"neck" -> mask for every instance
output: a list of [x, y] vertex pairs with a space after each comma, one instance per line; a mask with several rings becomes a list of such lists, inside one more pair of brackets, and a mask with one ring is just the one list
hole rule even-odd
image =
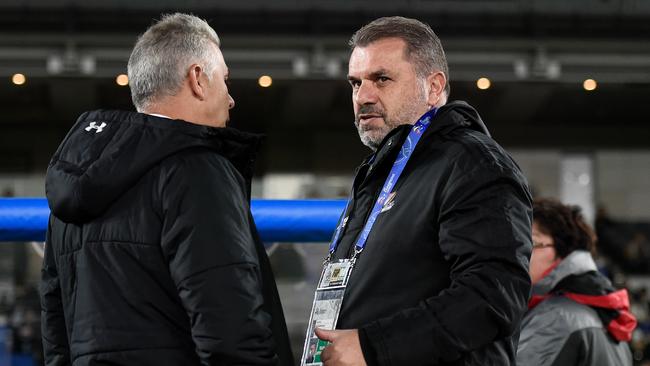
[[439, 108], [445, 105], [446, 104], [448, 99], [447, 98], [446, 94], [445, 94], [440, 97], [440, 99], [430, 108]]
[[201, 113], [202, 109], [195, 105], [192, 99], [185, 98], [181, 95], [175, 95], [177, 96], [166, 97], [147, 106], [142, 112], [151, 115], [161, 115], [166, 116], [172, 119], [177, 119], [199, 125], [214, 126], [214, 124], [209, 123]]
[[152, 115], [163, 115], [168, 117], [172, 119], [177, 119], [184, 120], [190, 122], [195, 118], [191, 110], [187, 110], [187, 108], [183, 108], [183, 103], [181, 103], [174, 98], [164, 98], [166, 99], [149, 105], [141, 112]]

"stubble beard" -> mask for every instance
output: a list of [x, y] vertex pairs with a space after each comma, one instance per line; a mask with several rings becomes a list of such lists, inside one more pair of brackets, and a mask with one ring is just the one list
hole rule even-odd
[[[395, 122], [392, 118], [388, 118], [385, 113], [379, 113], [384, 122], [380, 127], [361, 126], [358, 117], [355, 120], [355, 124], [357, 128], [361, 142], [375, 152], [387, 134], [401, 124]], [[377, 113], [375, 110], [368, 113]]]
[[[426, 100], [424, 96], [424, 90], [420, 93], [417, 93], [415, 98], [410, 98], [395, 112], [394, 116], [387, 113], [387, 112], [375, 105], [364, 105], [360, 107], [354, 122], [359, 134], [362, 143], [373, 151], [377, 150], [386, 136], [394, 129], [401, 125], [410, 124], [414, 124], [420, 116], [420, 109], [427, 104]], [[363, 114], [370, 114], [368, 113], [379, 114], [385, 123], [378, 127], [364, 127], [360, 125], [360, 120], [358, 115]]]

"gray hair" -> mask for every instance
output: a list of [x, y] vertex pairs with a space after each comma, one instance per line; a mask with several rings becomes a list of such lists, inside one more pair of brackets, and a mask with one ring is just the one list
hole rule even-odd
[[128, 62], [128, 74], [133, 104], [140, 113], [159, 97], [175, 95], [179, 90], [191, 64], [196, 63], [202, 65], [208, 79], [217, 67], [212, 44], [220, 47], [220, 41], [215, 31], [210, 27], [206, 21], [195, 16], [181, 13], [165, 15], [138, 38]]
[[413, 63], [417, 74], [420, 78], [424, 78], [434, 71], [442, 71], [446, 77], [447, 81], [445, 88], [445, 92], [448, 98], [450, 91], [448, 64], [446, 58], [441, 42], [430, 26], [417, 20], [398, 16], [379, 18], [367, 24], [354, 33], [349, 42], [349, 45], [353, 51], [355, 47], [364, 47], [376, 41], [387, 38], [398, 38], [403, 40], [406, 44], [406, 58]]

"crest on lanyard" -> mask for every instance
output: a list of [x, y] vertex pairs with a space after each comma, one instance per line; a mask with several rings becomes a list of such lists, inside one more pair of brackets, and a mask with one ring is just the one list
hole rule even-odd
[[394, 200], [396, 195], [396, 191], [394, 191], [387, 197], [386, 201], [383, 206], [381, 211], [382, 213], [387, 211], [391, 209], [394, 205]]

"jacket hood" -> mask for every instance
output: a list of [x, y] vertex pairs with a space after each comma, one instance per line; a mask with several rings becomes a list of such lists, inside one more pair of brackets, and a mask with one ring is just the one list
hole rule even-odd
[[451, 101], [443, 106], [437, 111], [436, 116], [430, 129], [434, 131], [438, 131], [442, 129], [452, 128], [460, 126], [480, 132], [488, 136], [491, 136], [485, 124], [476, 110], [465, 101]]
[[166, 158], [182, 150], [193, 148], [208, 148], [228, 159], [248, 181], [251, 177], [254, 158], [261, 140], [261, 136], [245, 133], [229, 127], [219, 128], [198, 125], [179, 120], [174, 120], [134, 112], [97, 110], [82, 114], [67, 135], [50, 161], [46, 176], [46, 195], [50, 209], [55, 216], [66, 222], [81, 223], [89, 221], [101, 215], [109, 206], [153, 167]]
[[578, 250], [572, 252], [565, 258], [545, 276], [533, 286], [533, 295], [545, 295], [552, 291], [563, 280], [570, 276], [577, 275], [581, 275], [590, 272], [597, 271], [597, 267], [590, 253], [586, 251]]
[[591, 255], [588, 251], [576, 250], [560, 261], [549, 273], [533, 286], [533, 294], [528, 307], [532, 308], [552, 296], [564, 296], [576, 302], [593, 308], [613, 338], [619, 341], [631, 341], [632, 331], [636, 328], [637, 320], [629, 311], [629, 297], [626, 289], [617, 290], [613, 287], [608, 279], [599, 273]]

